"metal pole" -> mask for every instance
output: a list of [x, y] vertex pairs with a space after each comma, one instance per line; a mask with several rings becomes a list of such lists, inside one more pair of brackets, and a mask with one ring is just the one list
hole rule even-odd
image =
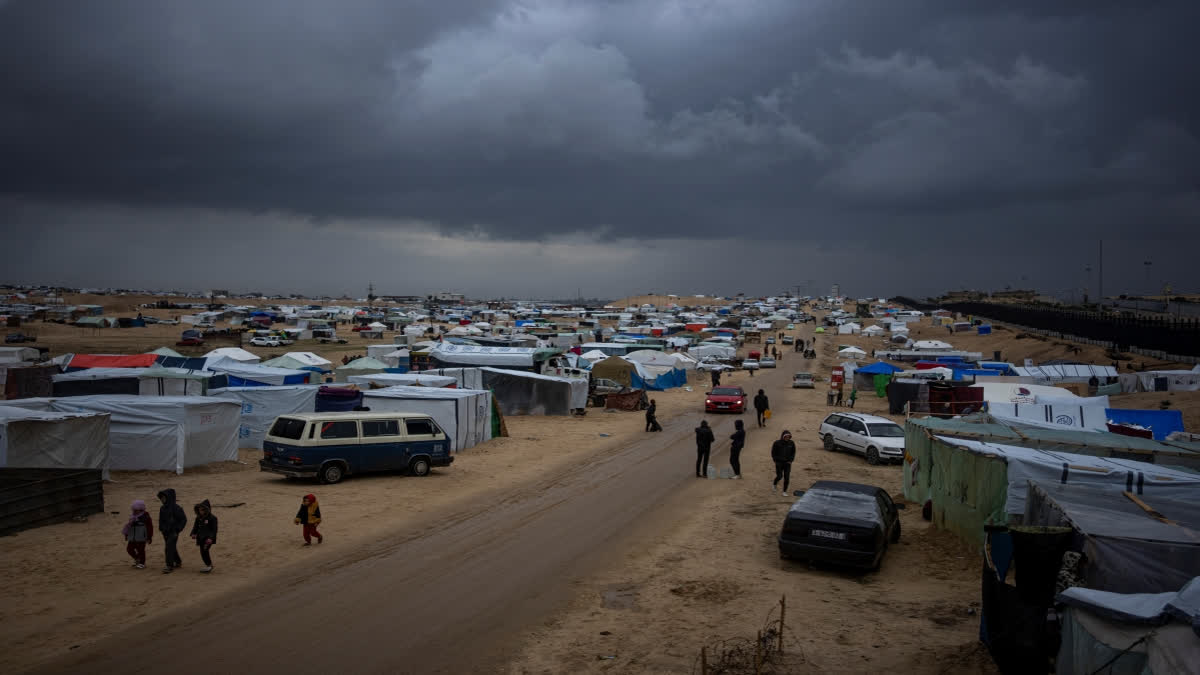
[[1103, 297], [1103, 241], [1101, 238], [1099, 245], [1099, 272], [1098, 293], [1098, 297], [1102, 303]]

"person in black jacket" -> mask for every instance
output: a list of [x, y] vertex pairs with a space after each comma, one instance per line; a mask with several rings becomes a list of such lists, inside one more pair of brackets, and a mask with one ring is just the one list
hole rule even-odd
[[740, 464], [740, 453], [744, 446], [746, 434], [743, 421], [739, 419], [735, 421], [735, 431], [730, 437], [731, 441], [730, 454], [730, 464], [734, 474], [733, 479], [741, 479]]
[[191, 538], [195, 539], [200, 551], [205, 566], [201, 571], [207, 573], [213, 571], [213, 566], [210, 551], [211, 547], [216, 543], [218, 528], [218, 521], [216, 516], [212, 514], [210, 503], [207, 499], [194, 506], [195, 519], [191, 533]]
[[185, 512], [177, 503], [175, 489], [167, 488], [157, 494], [158, 498], [162, 504], [159, 517], [159, 528], [164, 541], [165, 553], [165, 565], [162, 573], [170, 573], [176, 568], [182, 566], [182, 560], [178, 552], [177, 545], [178, 537], [187, 524], [187, 518]]
[[772, 444], [771, 455], [775, 465], [776, 472], [773, 484], [773, 491], [782, 478], [783, 482], [782, 494], [787, 497], [790, 480], [790, 473], [791, 465], [795, 458], [796, 448], [789, 431], [784, 430], [779, 439]]
[[765, 411], [769, 409], [769, 401], [763, 389], [759, 389], [757, 394], [754, 399], [753, 402], [757, 415], [757, 423], [759, 427], [765, 427]]
[[706, 420], [702, 420], [699, 427], [695, 429], [697, 450], [696, 473], [696, 477], [705, 477], [705, 469], [708, 463], [712, 444], [715, 438], [713, 433]]
[[651, 399], [645, 413], [646, 426], [645, 430], [648, 432], [662, 431], [663, 430], [656, 419], [656, 400]]

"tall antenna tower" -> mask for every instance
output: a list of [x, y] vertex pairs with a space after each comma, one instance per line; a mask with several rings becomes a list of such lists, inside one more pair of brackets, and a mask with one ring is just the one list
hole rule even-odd
[[374, 290], [373, 282], [369, 282], [367, 298], [368, 300], [368, 307], [372, 306], [376, 298]]

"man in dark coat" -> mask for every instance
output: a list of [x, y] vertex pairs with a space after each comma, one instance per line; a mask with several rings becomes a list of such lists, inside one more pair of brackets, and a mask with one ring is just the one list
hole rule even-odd
[[757, 394], [754, 398], [753, 402], [757, 415], [757, 423], [759, 427], [765, 427], [765, 411], [769, 409], [769, 401], [763, 389], [759, 389]]
[[172, 488], [167, 488], [157, 494], [161, 504], [159, 518], [159, 529], [164, 541], [165, 553], [165, 565], [162, 573], [169, 573], [183, 564], [177, 549], [177, 541], [180, 534], [186, 526], [187, 522], [186, 512], [177, 504], [176, 491]]
[[781, 494], [787, 497], [790, 480], [790, 473], [791, 465], [795, 458], [796, 448], [789, 431], [783, 430], [780, 439], [774, 442], [771, 449], [771, 455], [775, 465], [776, 472], [773, 484], [773, 491], [782, 478], [783, 486]]
[[648, 432], [662, 431], [662, 428], [656, 420], [656, 401], [651, 399], [648, 407], [645, 412], [645, 416], [646, 424], [645, 431]]
[[708, 464], [712, 444], [715, 439], [714, 435], [706, 420], [702, 420], [699, 427], [695, 429], [697, 450], [696, 473], [696, 477], [705, 477], [705, 471]]

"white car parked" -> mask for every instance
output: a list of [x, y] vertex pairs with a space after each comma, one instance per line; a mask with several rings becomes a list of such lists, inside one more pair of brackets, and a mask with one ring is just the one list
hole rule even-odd
[[873, 415], [846, 412], [830, 414], [821, 424], [818, 433], [826, 450], [835, 451], [841, 448], [864, 455], [870, 465], [875, 465], [884, 462], [903, 462], [905, 447], [904, 429], [891, 420]]
[[265, 347], [277, 347], [281, 345], [279, 339], [272, 337], [254, 337], [249, 340], [251, 345]]

